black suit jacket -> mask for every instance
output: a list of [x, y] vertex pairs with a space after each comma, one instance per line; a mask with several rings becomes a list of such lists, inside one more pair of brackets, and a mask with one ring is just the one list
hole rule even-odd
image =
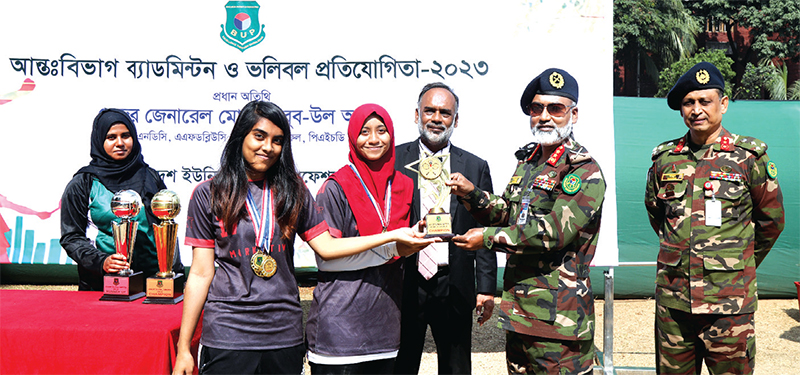
[[[450, 288], [446, 288], [457, 309], [471, 314], [476, 302], [476, 283], [477, 293], [494, 295], [496, 290], [497, 264], [495, 252], [485, 249], [481, 249], [475, 252], [465, 251], [450, 243], [449, 256], [450, 273], [449, 278]], [[460, 172], [481, 190], [493, 192], [493, 188], [488, 163], [472, 154], [451, 144], [450, 149], [450, 173]], [[411, 223], [416, 223], [421, 218], [418, 179], [416, 172], [406, 169], [405, 166], [419, 159], [419, 138], [415, 141], [396, 146], [396, 169], [410, 177], [414, 183], [413, 203], [411, 210]], [[449, 209], [452, 219], [453, 233], [462, 235], [469, 229], [481, 226], [463, 206], [459, 204], [455, 195], [451, 194]], [[405, 259], [404, 294], [417, 293], [420, 282], [424, 280], [417, 270], [417, 254], [413, 254]]]

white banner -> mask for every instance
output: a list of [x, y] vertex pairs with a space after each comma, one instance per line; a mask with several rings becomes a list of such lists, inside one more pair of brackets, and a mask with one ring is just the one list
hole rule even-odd
[[[414, 140], [419, 134], [413, 117], [419, 90], [428, 82], [442, 81], [451, 86], [460, 97], [459, 123], [451, 142], [489, 161], [496, 192], [502, 192], [517, 163], [512, 153], [531, 140], [528, 117], [519, 108], [519, 99], [527, 83], [545, 68], [558, 67], [569, 71], [580, 84], [580, 119], [575, 128], [576, 137], [600, 163], [608, 183], [597, 265], [617, 264], [612, 95], [612, 3], [608, 1], [511, 1], [491, 2], [465, 1], [311, 1], [293, 2], [291, 1], [141, 1], [137, 2], [73, 1], [4, 2], [0, 7], [0, 158], [2, 165], [0, 189], [0, 261], [15, 263], [71, 263], [59, 245], [59, 201], [64, 188], [75, 172], [89, 162], [91, 123], [100, 108], [124, 108], [135, 120], [146, 163], [160, 172], [168, 187], [178, 193], [185, 206], [195, 185], [215, 175], [222, 149], [239, 110], [250, 100], [269, 100], [285, 110], [292, 126], [292, 144], [298, 167], [312, 192], [316, 192], [324, 179], [347, 162], [346, 128], [351, 110], [368, 101], [388, 109], [396, 126], [396, 144]], [[314, 266], [313, 255], [300, 251], [297, 267]], [[191, 249], [182, 245], [183, 263], [191, 264]], [[176, 220], [184, 229], [185, 211]]]

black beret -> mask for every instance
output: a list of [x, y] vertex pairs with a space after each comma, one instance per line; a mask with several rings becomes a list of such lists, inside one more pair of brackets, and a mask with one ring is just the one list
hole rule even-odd
[[689, 93], [697, 90], [716, 89], [724, 90], [725, 86], [724, 79], [721, 73], [716, 66], [708, 62], [700, 62], [692, 67], [684, 74], [680, 77], [667, 96], [669, 107], [674, 110], [680, 110], [682, 99]]
[[520, 103], [522, 110], [526, 115], [529, 114], [528, 107], [536, 94], [561, 96], [568, 98], [577, 103], [578, 101], [578, 83], [569, 73], [561, 69], [551, 68], [544, 71], [530, 82], [525, 89], [521, 98]]

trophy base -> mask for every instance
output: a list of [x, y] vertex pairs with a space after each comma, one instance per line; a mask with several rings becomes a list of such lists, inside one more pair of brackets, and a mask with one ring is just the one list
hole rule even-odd
[[169, 277], [164, 277], [154, 276], [147, 279], [146, 286], [146, 292], [147, 298], [142, 302], [145, 304], [176, 304], [182, 301], [184, 297], [183, 294], [185, 282], [184, 274], [180, 273]]
[[99, 299], [102, 301], [131, 302], [145, 296], [144, 287], [144, 282], [143, 273], [140, 271], [127, 276], [119, 275], [108, 275], [104, 276], [104, 295]]
[[428, 213], [426, 216], [426, 221], [427, 233], [423, 238], [440, 238], [445, 241], [449, 241], [454, 235], [452, 232], [451, 215], [448, 213]]
[[428, 234], [423, 237], [424, 238], [441, 238], [443, 242], [448, 242], [456, 235], [452, 233], [448, 233], [446, 234]]

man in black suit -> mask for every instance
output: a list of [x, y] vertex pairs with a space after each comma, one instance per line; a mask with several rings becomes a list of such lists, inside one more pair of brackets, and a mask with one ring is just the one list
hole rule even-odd
[[[395, 374], [418, 374], [426, 331], [429, 324], [437, 349], [439, 374], [471, 374], [471, 352], [472, 310], [476, 308], [481, 324], [490, 317], [493, 309], [497, 267], [496, 254], [486, 249], [469, 252], [447, 243], [438, 243], [405, 259], [402, 310], [401, 344], [395, 367]], [[493, 191], [488, 163], [478, 157], [451, 144], [449, 138], [458, 124], [458, 98], [448, 86], [442, 83], [432, 83], [425, 86], [419, 95], [415, 118], [420, 130], [420, 139], [396, 147], [396, 169], [412, 178], [415, 188], [411, 212], [411, 222], [416, 222], [427, 213], [431, 191], [435, 189], [415, 172], [404, 167], [426, 156], [448, 154], [450, 158], [444, 158], [444, 168], [448, 173], [461, 172], [482, 189]], [[442, 207], [451, 214], [453, 233], [463, 235], [468, 229], [480, 226], [466, 209], [456, 201], [456, 195], [451, 195]]]

